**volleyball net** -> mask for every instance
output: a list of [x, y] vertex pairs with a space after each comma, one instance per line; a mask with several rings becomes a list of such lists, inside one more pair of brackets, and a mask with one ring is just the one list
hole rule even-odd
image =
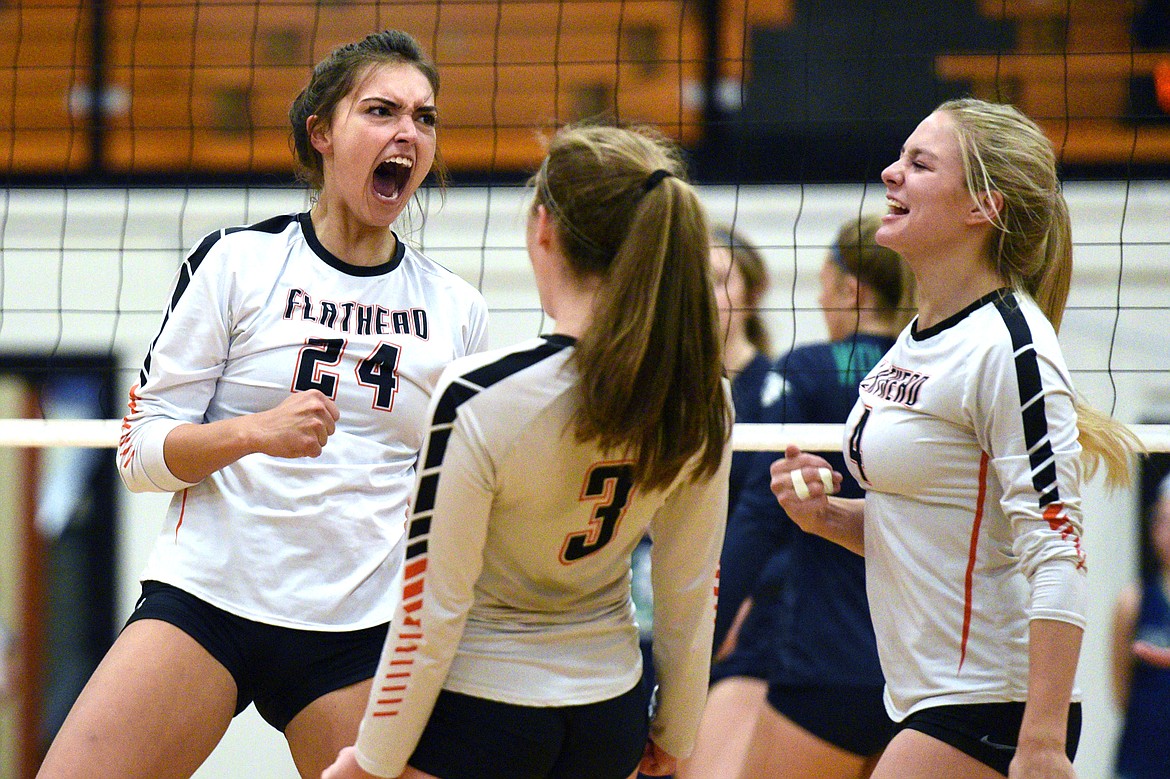
[[[509, 344], [545, 329], [523, 242], [524, 179], [540, 164], [540, 136], [565, 122], [597, 116], [656, 126], [684, 146], [713, 221], [732, 226], [762, 250], [773, 281], [762, 307], [777, 354], [826, 336], [817, 297], [817, 272], [840, 223], [885, 208], [879, 174], [913, 126], [944, 98], [965, 94], [1014, 102], [1045, 127], [1061, 160], [1074, 226], [1075, 275], [1061, 338], [1075, 383], [1089, 402], [1131, 425], [1152, 451], [1170, 451], [1164, 420], [1170, 420], [1170, 339], [1165, 339], [1165, 258], [1170, 247], [1170, 182], [1169, 76], [1170, 44], [1141, 27], [1140, 5], [1126, 0], [980, 0], [968, 3], [815, 3], [792, 0], [334, 0], [13, 0], [0, 6], [0, 163], [7, 184], [0, 194], [0, 353], [45, 368], [28, 381], [35, 396], [45, 371], [69, 371], [73, 357], [104, 356], [116, 365], [115, 418], [159, 322], [172, 275], [190, 247], [209, 231], [309, 207], [309, 195], [292, 180], [286, 109], [316, 63], [337, 45], [389, 26], [413, 33], [441, 71], [439, 148], [453, 181], [444, 194], [429, 186], [398, 230], [403, 237], [481, 288], [490, 307], [492, 345]], [[0, 419], [0, 446], [115, 446], [118, 419], [55, 418], [42, 406], [42, 420]], [[775, 451], [790, 441], [814, 450], [839, 447], [839, 427], [736, 425], [735, 447]]]

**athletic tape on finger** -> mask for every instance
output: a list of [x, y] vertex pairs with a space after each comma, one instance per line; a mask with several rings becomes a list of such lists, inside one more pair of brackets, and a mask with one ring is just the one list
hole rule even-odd
[[802, 470], [798, 468], [791, 472], [791, 476], [793, 489], [798, 498], [802, 500], [807, 500], [810, 496], [807, 485], [802, 474]]
[[828, 468], [824, 467], [818, 467], [818, 473], [819, 475], [825, 490], [825, 495], [831, 495], [835, 493], [835, 490], [832, 471]]

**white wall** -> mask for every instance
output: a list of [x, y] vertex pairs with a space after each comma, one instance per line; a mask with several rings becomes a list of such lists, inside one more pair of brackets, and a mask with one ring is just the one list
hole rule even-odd
[[[307, 207], [304, 192], [278, 189], [6, 190], [0, 205], [1, 255], [0, 352], [114, 352], [122, 362], [121, 390], [133, 385], [140, 360], [156, 330], [172, 274], [188, 248], [211, 230]], [[1166, 339], [1165, 256], [1170, 239], [1170, 183], [1070, 183], [1066, 189], [1073, 215], [1077, 270], [1061, 337], [1074, 378], [1090, 402], [1130, 423], [1170, 410], [1170, 340]], [[832, 186], [710, 187], [702, 191], [715, 220], [733, 223], [762, 248], [773, 272], [773, 286], [766, 303], [777, 350], [825, 337], [815, 300], [816, 272], [839, 223], [860, 213], [883, 209], [884, 193], [880, 186], [836, 185]], [[444, 205], [432, 194], [426, 225], [399, 232], [482, 289], [492, 310], [492, 344], [502, 346], [545, 329], [523, 247], [523, 189], [451, 189]], [[1109, 495], [1095, 482], [1086, 488], [1086, 543], [1090, 564], [1091, 612], [1079, 678], [1085, 694], [1086, 728], [1077, 765], [1083, 778], [1106, 777], [1117, 723], [1108, 693], [1106, 659], [1108, 615], [1116, 592], [1136, 572], [1135, 495], [1126, 491]], [[295, 775], [282, 739], [249, 710], [234, 723], [226, 739], [198, 775], [204, 779], [276, 779]], [[121, 494], [119, 614], [128, 614], [137, 594], [136, 579], [160, 525], [166, 496]]]

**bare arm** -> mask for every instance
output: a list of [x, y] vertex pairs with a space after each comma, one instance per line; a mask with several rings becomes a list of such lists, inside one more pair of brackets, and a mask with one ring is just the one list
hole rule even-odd
[[[831, 497], [819, 474], [819, 468], [829, 469], [829, 463], [821, 457], [803, 452], [796, 446], [790, 445], [786, 449], [784, 458], [773, 462], [771, 487], [779, 502], [791, 519], [804, 531], [821, 536], [842, 546], [859, 555], [864, 555], [864, 499], [847, 499]], [[805, 486], [806, 496], [799, 495], [794, 485], [792, 472], [800, 469]], [[833, 492], [839, 490], [843, 478], [840, 473], [832, 472]]]
[[167, 466], [175, 477], [190, 483], [198, 483], [211, 474], [249, 454], [261, 453], [288, 458], [319, 455], [328, 438], [335, 430], [340, 414], [335, 403], [316, 389], [292, 394], [275, 408], [266, 411], [204, 424], [184, 424], [173, 429], [166, 437], [163, 450]]
[[1021, 727], [1016, 755], [1011, 764], [1009, 776], [1015, 779], [1030, 777], [1075, 777], [1075, 773], [1065, 751], [1067, 738], [1068, 710], [1084, 630], [1074, 624], [1046, 619], [1033, 619], [1030, 624], [1028, 697]]
[[1132, 676], [1134, 658], [1132, 649], [1140, 605], [1140, 590], [1132, 583], [1123, 590], [1114, 607], [1111, 643], [1111, 671], [1114, 699], [1117, 706], [1123, 710], [1127, 707]]

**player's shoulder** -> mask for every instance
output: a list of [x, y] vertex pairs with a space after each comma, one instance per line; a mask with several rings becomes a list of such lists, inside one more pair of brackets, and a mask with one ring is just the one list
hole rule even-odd
[[491, 349], [457, 358], [446, 367], [439, 382], [439, 389], [458, 383], [463, 386], [479, 391], [494, 389], [537, 368], [542, 368], [554, 373], [560, 369], [575, 343], [575, 339], [552, 335], [533, 338], [509, 346]]
[[409, 266], [432, 283], [447, 287], [459, 293], [475, 297], [482, 297], [480, 291], [473, 285], [457, 273], [423, 252], [417, 248], [403, 242], [404, 251], [402, 263]]
[[238, 258], [243, 258], [253, 265], [262, 254], [256, 254], [258, 244], [287, 241], [286, 235], [290, 229], [296, 229], [298, 214], [283, 214], [267, 218], [257, 223], [224, 227], [207, 234], [198, 242], [188, 255], [188, 262], [194, 266], [201, 264], [205, 259], [212, 258], [230, 262]]

